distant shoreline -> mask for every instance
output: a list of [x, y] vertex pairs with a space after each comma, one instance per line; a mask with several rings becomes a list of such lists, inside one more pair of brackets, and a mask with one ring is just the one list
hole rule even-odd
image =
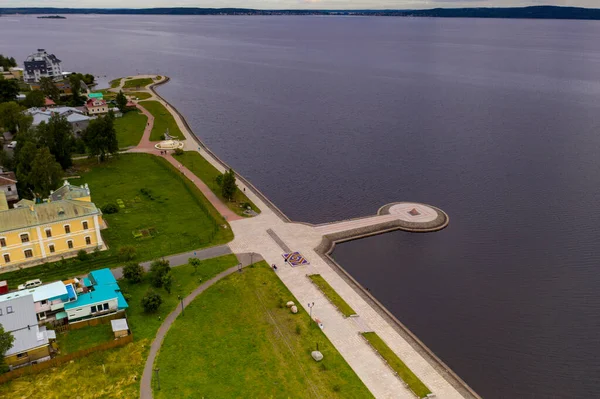
[[542, 19], [596, 20], [600, 20], [600, 9], [576, 7], [548, 6], [531, 6], [529, 7], [494, 8], [439, 8], [423, 10], [323, 10], [316, 9], [308, 10], [297, 9], [285, 10], [268, 10], [237, 8], [152, 8], [140, 9], [74, 8], [48, 8], [34, 7], [12, 8], [0, 8], [0, 15], [70, 14], [131, 15], [302, 15], [343, 16], [375, 16], [408, 17], [464, 18]]

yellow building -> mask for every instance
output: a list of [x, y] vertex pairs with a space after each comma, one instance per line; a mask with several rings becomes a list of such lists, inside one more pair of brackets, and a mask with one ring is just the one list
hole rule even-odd
[[9, 270], [17, 267], [30, 266], [44, 262], [59, 260], [63, 257], [75, 256], [79, 250], [91, 251], [97, 248], [106, 249], [99, 230], [105, 227], [100, 210], [91, 202], [90, 191], [87, 185], [79, 187], [70, 185], [66, 180], [63, 186], [51, 194], [47, 202], [36, 204], [28, 200], [22, 200], [15, 204], [15, 209], [0, 211], [0, 269]]

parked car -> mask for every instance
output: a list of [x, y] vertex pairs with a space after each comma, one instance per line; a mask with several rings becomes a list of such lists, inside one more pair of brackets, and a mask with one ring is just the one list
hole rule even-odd
[[42, 283], [40, 279], [33, 279], [35, 280], [30, 280], [18, 286], [19, 291], [20, 290], [32, 288], [42, 285]]
[[18, 141], [11, 141], [7, 146], [7, 148], [11, 148], [12, 149], [16, 148], [17, 142]]

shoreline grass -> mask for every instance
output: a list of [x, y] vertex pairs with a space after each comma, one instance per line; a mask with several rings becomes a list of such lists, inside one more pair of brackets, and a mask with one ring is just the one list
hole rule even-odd
[[423, 398], [432, 392], [429, 389], [406, 365], [389, 347], [375, 332], [363, 332], [362, 335], [369, 343], [384, 359], [388, 364], [408, 386], [411, 391], [420, 398]]
[[124, 83], [123, 88], [125, 89], [146, 87], [154, 82], [152, 78], [139, 78], [135, 79], [127, 80]]
[[135, 109], [127, 112], [120, 118], [116, 118], [114, 121], [114, 125], [117, 135], [117, 140], [120, 148], [132, 147], [138, 145], [143, 135], [144, 130], [146, 126], [148, 118], [142, 113]]
[[129, 96], [133, 97], [137, 97], [139, 102], [140, 101], [145, 100], [153, 96], [151, 95], [153, 94], [146, 92], [127, 92], [126, 95]]
[[352, 308], [327, 282], [321, 275], [317, 274], [313, 274], [308, 276], [311, 280], [323, 293], [333, 305], [337, 307], [340, 312], [346, 317], [351, 316], [357, 314]]
[[154, 117], [154, 125], [150, 137], [150, 141], [160, 141], [162, 134], [163, 136], [168, 128], [169, 134], [181, 140], [185, 140], [185, 137], [181, 131], [172, 115], [160, 102], [151, 100], [152, 101], [145, 101], [138, 103], [148, 110]]
[[245, 195], [243, 191], [237, 190], [232, 202], [224, 198], [221, 192], [221, 188], [216, 182], [216, 177], [222, 174], [215, 168], [215, 167], [198, 153], [195, 151], [187, 151], [182, 155], [175, 155], [175, 158], [185, 166], [204, 182], [217, 197], [233, 211], [240, 216], [248, 216], [243, 213], [245, 209], [240, 207], [240, 204], [248, 203], [255, 212], [260, 213], [260, 209]]
[[119, 87], [120, 83], [122, 78], [116, 78], [118, 79], [114, 79], [109, 82], [110, 88], [115, 88]]
[[[292, 314], [284, 303], [296, 299], [264, 261], [245, 269], [240, 273], [233, 273], [206, 290], [186, 307], [184, 315], [177, 318], [164, 340], [155, 364], [160, 370], [160, 391], [154, 386], [155, 399], [200, 397], [297, 398], [369, 398], [373, 396], [320, 329], [302, 308], [298, 314]], [[310, 355], [317, 343], [325, 358], [320, 362], [315, 362]]]

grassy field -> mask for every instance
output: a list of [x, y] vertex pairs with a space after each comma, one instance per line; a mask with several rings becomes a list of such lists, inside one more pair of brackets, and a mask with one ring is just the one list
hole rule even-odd
[[243, 215], [244, 208], [240, 207], [240, 204], [248, 203], [255, 212], [260, 213], [258, 207], [249, 200], [242, 190], [237, 190], [236, 194], [231, 202], [225, 199], [221, 193], [221, 188], [216, 182], [216, 177], [221, 174], [218, 170], [199, 154], [195, 151], [188, 151], [181, 155], [175, 157], [179, 161], [189, 169], [205, 183], [219, 198], [223, 202], [232, 210], [239, 215], [245, 216]]
[[356, 313], [327, 282], [321, 275], [317, 274], [312, 275], [308, 276], [326, 296], [332, 304], [334, 304], [343, 315], [347, 317], [356, 314]]
[[121, 78], [116, 78], [118, 79], [111, 80], [109, 83], [111, 88], [115, 88], [119, 87], [121, 80]]
[[132, 110], [123, 114], [123, 117], [115, 119], [114, 124], [117, 134], [117, 138], [120, 148], [135, 146], [139, 143], [143, 134], [148, 118], [142, 113], [136, 110]]
[[376, 333], [372, 332], [361, 333], [368, 341], [387, 362], [391, 367], [402, 379], [419, 398], [424, 398], [431, 392], [422, 382], [386, 344]]
[[[81, 275], [95, 269], [106, 267], [112, 268], [124, 263], [117, 255], [119, 247], [129, 245], [136, 248], [137, 254], [136, 261], [150, 260], [164, 256], [228, 242], [234, 237], [230, 229], [221, 227], [227, 223], [192, 183], [182, 178], [172, 165], [160, 158], [144, 154], [124, 154], [101, 165], [92, 160], [80, 160], [75, 163], [76, 173], [83, 177], [69, 179], [72, 184], [90, 183], [92, 201], [99, 207], [111, 202], [115, 203], [117, 199], [123, 199], [125, 207], [119, 213], [103, 215], [110, 228], [102, 230], [102, 235], [110, 250], [90, 254], [89, 260], [81, 261], [74, 258], [0, 274], [1, 280], [8, 280], [11, 288], [28, 280], [39, 278], [44, 282], [49, 282]], [[154, 238], [135, 238], [132, 232], [154, 228]], [[153, 199], [141, 193], [142, 188], [150, 191]], [[138, 178], [145, 175], [143, 180]]]
[[160, 141], [162, 134], [163, 136], [168, 128], [169, 134], [182, 140], [186, 139], [177, 125], [173, 117], [161, 103], [157, 101], [144, 101], [139, 103], [150, 112], [155, 118], [154, 124], [150, 138], [151, 141]]
[[124, 294], [131, 296], [127, 313], [132, 332], [136, 340], [147, 338], [151, 339], [155, 336], [156, 332], [167, 315], [179, 304], [178, 295], [186, 296], [204, 281], [229, 268], [235, 266], [238, 262], [235, 255], [227, 255], [222, 257], [210, 259], [202, 261], [195, 274], [193, 267], [189, 265], [183, 265], [172, 268], [173, 277], [172, 290], [170, 295], [163, 289], [155, 289], [161, 295], [163, 302], [157, 312], [151, 315], [145, 314], [140, 304], [141, 299], [150, 287], [148, 279], [143, 280], [140, 284], [131, 284], [124, 280], [118, 282]]
[[111, 328], [111, 323], [106, 324], [100, 324], [96, 326], [88, 326], [80, 329], [68, 331], [64, 333], [57, 334], [57, 343], [59, 347], [60, 355], [64, 355], [81, 350], [90, 348], [96, 346], [114, 339], [114, 335]]
[[[146, 260], [227, 242], [234, 238], [231, 229], [222, 227], [226, 222], [193, 184], [179, 175], [173, 166], [162, 158], [144, 154], [123, 154], [100, 165], [94, 160], [78, 161], [75, 165], [82, 178], [70, 179], [73, 185], [89, 184], [92, 200], [100, 207], [108, 203], [116, 203], [119, 198], [125, 205], [118, 213], [103, 215], [109, 227], [101, 232], [112, 252], [123, 246], [133, 245], [139, 254], [137, 260]], [[150, 233], [145, 237], [135, 238], [141, 232]]]
[[132, 88], [143, 87], [147, 86], [153, 83], [153, 79], [149, 78], [140, 78], [136, 79], [126, 80], [123, 86], [124, 89]]
[[146, 92], [128, 92], [127, 94], [128, 96], [137, 97], [139, 101], [140, 100], [144, 100], [150, 98], [152, 95], [150, 93]]
[[[285, 305], [293, 296], [264, 261], [253, 267], [245, 268], [242, 273], [234, 273], [216, 284], [194, 300], [172, 326], [162, 345], [156, 365], [160, 368], [160, 380], [161, 390], [154, 389], [154, 397], [158, 399], [171, 398], [213, 397], [230, 398], [242, 397], [251, 398], [292, 398], [317, 397], [370, 398], [371, 394], [318, 327], [303, 310], [294, 316]], [[319, 364], [313, 360], [310, 354], [316, 347], [317, 342], [324, 358]]]
[[[129, 300], [128, 317], [135, 341], [125, 347], [91, 354], [74, 362], [30, 376], [19, 378], [6, 384], [0, 385], [0, 397], [23, 398], [33, 397], [42, 392], [45, 399], [62, 399], [66, 397], [126, 399], [139, 397], [139, 384], [151, 341], [167, 315], [179, 305], [177, 295], [186, 296], [200, 284], [200, 280], [205, 281], [222, 271], [236, 265], [238, 259], [233, 255], [226, 256], [202, 261], [196, 273], [191, 265], [184, 265], [173, 268], [173, 288], [170, 295], [163, 289], [156, 290], [164, 300], [156, 313], [147, 315], [142, 311], [140, 302], [150, 285], [146, 277], [140, 284], [130, 284], [125, 281], [119, 281], [119, 285]], [[72, 334], [85, 329], [68, 332]], [[76, 384], [68, 383], [76, 380]]]

